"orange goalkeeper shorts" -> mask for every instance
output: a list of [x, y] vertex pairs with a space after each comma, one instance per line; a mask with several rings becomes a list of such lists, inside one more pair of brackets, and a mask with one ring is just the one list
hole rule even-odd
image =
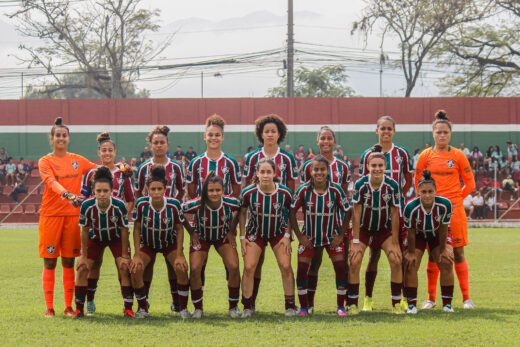
[[40, 216], [39, 225], [39, 256], [42, 258], [56, 258], [60, 256], [70, 258], [76, 257], [80, 255], [81, 243], [79, 221], [79, 216]]
[[465, 246], [469, 244], [468, 237], [468, 225], [466, 213], [463, 205], [462, 201], [453, 203], [453, 212], [450, 225], [451, 230], [452, 234], [452, 242], [454, 248]]

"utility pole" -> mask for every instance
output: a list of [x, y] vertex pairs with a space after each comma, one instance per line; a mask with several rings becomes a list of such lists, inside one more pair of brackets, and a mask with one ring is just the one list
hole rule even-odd
[[21, 99], [25, 98], [24, 97], [24, 74], [22, 71], [21, 76]]
[[294, 97], [294, 76], [293, 72], [294, 56], [294, 47], [293, 24], [293, 0], [288, 0], [288, 24], [287, 55], [287, 97]]
[[383, 66], [385, 63], [385, 56], [381, 47], [380, 60], [380, 65], [379, 88], [379, 92], [381, 98], [383, 95]]

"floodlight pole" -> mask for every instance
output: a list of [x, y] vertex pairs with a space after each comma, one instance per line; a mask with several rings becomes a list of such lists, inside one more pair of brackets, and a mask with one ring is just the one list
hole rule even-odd
[[287, 37], [288, 35], [287, 44], [287, 97], [294, 97], [294, 76], [293, 72], [294, 56], [294, 49], [293, 16], [293, 0], [288, 0], [288, 26]]

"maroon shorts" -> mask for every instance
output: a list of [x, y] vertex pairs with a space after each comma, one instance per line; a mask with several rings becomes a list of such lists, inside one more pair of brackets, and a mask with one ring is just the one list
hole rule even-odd
[[270, 247], [273, 248], [281, 241], [284, 236], [284, 233], [281, 234], [271, 238], [265, 239], [260, 237], [256, 237], [256, 235], [252, 235], [250, 234], [246, 235], [246, 238], [251, 242], [253, 242], [257, 244], [260, 248], [265, 249], [268, 243], [272, 246]]
[[316, 249], [322, 248], [326, 250], [330, 258], [331, 258], [337, 255], [345, 255], [345, 250], [344, 243], [339, 243], [341, 244], [337, 247], [333, 249], [330, 246], [330, 245], [318, 247], [309, 248], [305, 248], [304, 246], [300, 244], [298, 248], [298, 257], [310, 258], [314, 258], [315, 253]]
[[[420, 234], [416, 234], [415, 244], [415, 248], [420, 250], [424, 252], [427, 246], [429, 250], [431, 250], [435, 249], [435, 247], [439, 246], [439, 236], [437, 235], [434, 237], [427, 240], [422, 233], [418, 233]], [[447, 237], [446, 243], [449, 245], [452, 245], [452, 233], [450, 228], [448, 228]]]
[[199, 240], [200, 246], [201, 247], [196, 249], [192, 246], [190, 246], [190, 253], [196, 252], [198, 251], [209, 252], [211, 246], [214, 246], [216, 250], [217, 249], [221, 247], [221, 246], [225, 244], [229, 244], [229, 240], [226, 238], [216, 241], [211, 241]]
[[165, 248], [157, 249], [151, 247], [143, 244], [140, 245], [140, 251], [148, 255], [152, 260], [155, 259], [157, 253], [162, 253], [165, 258], [172, 252], [177, 250], [177, 244], [176, 239], [173, 244]]
[[374, 250], [379, 250], [384, 242], [389, 238], [392, 237], [392, 233], [391, 229], [388, 229], [374, 232], [361, 229], [360, 232], [360, 242], [364, 243], [367, 246]]
[[350, 242], [349, 241], [353, 239], [353, 232], [351, 227], [349, 226], [346, 231], [344, 237], [344, 241], [346, 244]]
[[[122, 256], [122, 242], [120, 238], [109, 241], [104, 241], [102, 242], [95, 239], [89, 239], [87, 245], [87, 258], [92, 260], [96, 260], [102, 257], [104, 251], [107, 246], [109, 247], [115, 259], [116, 259]], [[126, 255], [130, 256], [130, 248], [129, 248]]]

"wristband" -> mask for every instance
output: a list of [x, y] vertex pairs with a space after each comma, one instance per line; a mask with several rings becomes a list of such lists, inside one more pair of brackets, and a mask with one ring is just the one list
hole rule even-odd
[[240, 237], [240, 240], [245, 240], [246, 236], [245, 238], [245, 235], [240, 235], [239, 239]]
[[290, 240], [291, 236], [290, 233], [285, 233], [284, 236], [285, 238], [289, 238]]
[[353, 238], [352, 240], [353, 244], [359, 244], [360, 242], [359, 238]]
[[65, 191], [61, 196], [62, 199], [66, 199], [70, 194], [70, 193], [69, 191]]

